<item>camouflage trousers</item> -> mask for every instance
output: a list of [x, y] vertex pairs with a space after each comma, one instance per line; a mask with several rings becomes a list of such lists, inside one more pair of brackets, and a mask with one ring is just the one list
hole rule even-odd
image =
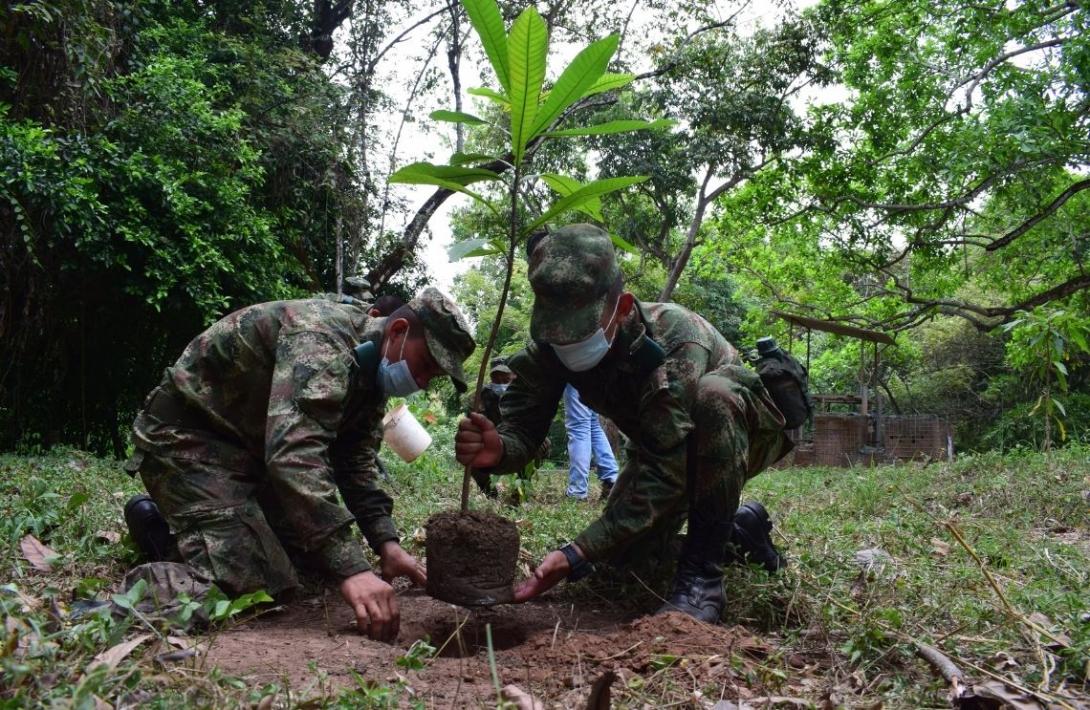
[[[624, 567], [675, 557], [679, 548], [677, 537], [683, 523], [688, 519], [691, 532], [694, 526], [730, 522], [740, 503], [742, 489], [747, 481], [786, 455], [794, 446], [784, 430], [784, 420], [756, 373], [744, 366], [728, 366], [705, 375], [699, 380], [696, 400], [691, 415], [695, 428], [689, 435], [686, 448], [686, 484], [683, 492], [669, 499], [645, 501], [653, 510], [654, 524], [650, 530], [628, 542], [609, 562]], [[637, 441], [626, 446], [626, 460], [607, 502], [607, 510], [628, 497], [647, 497], [637, 489], [643, 467], [660, 465], [654, 456], [640, 448]]]
[[146, 490], [156, 503], [177, 540], [178, 552], [184, 562], [215, 583], [228, 594], [237, 595], [263, 589], [273, 596], [299, 587], [298, 575], [289, 553], [299, 549], [293, 542], [291, 530], [276, 523], [285, 519], [276, 499], [265, 493], [258, 479], [250, 473], [210, 462], [170, 457], [141, 452], [138, 469]]

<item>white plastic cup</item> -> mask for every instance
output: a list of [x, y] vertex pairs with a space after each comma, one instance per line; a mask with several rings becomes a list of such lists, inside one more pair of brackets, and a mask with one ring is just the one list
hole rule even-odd
[[411, 463], [432, 444], [432, 438], [407, 408], [405, 404], [400, 404], [384, 416], [383, 423], [383, 440], [405, 463]]

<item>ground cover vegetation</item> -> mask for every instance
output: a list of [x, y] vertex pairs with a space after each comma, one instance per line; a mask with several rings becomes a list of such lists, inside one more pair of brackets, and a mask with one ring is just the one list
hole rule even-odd
[[[942, 707], [948, 685], [918, 654], [917, 641], [937, 647], [979, 683], [994, 673], [1047, 698], [1085, 691], [1090, 649], [1088, 612], [1090, 450], [1073, 445], [1051, 453], [980, 454], [949, 464], [848, 469], [785, 469], [758, 476], [746, 491], [777, 512], [779, 542], [792, 560], [782, 577], [735, 567], [728, 576], [728, 623], [760, 644], [749, 649], [677, 644], [642, 656], [631, 644], [656, 641], [625, 624], [659, 604], [656, 595], [671, 572], [598, 580], [562, 589], [546, 603], [483, 616], [501, 634], [525, 623], [524, 643], [496, 650], [504, 684], [513, 683], [540, 697], [582, 704], [599, 674], [612, 669], [621, 674], [612, 691], [617, 706], [777, 696], [850, 707]], [[199, 656], [185, 656], [134, 617], [74, 616], [78, 599], [109, 599], [134, 556], [125, 538], [120, 507], [137, 486], [115, 461], [61, 449], [48, 456], [1, 458], [4, 579], [0, 600], [5, 617], [0, 696], [10, 707], [60, 703], [91, 707], [99, 700], [115, 704], [235, 706], [261, 702], [316, 707], [450, 704], [458, 677], [481, 677], [459, 691], [466, 704], [495, 704], [484, 638], [461, 658], [424, 649], [456, 643], [451, 606], [436, 612], [448, 625], [410, 625], [427, 598], [402, 593], [403, 634], [392, 648], [359, 640], [346, 623], [330, 627], [319, 609], [280, 656], [269, 635], [290, 625], [274, 611], [246, 610], [206, 633], [159, 628], [183, 649], [197, 647]], [[388, 488], [398, 501], [395, 514], [410, 551], [423, 552], [422, 523], [433, 511], [457, 505], [460, 475], [446, 449], [436, 448], [418, 465], [392, 464]], [[564, 471], [551, 466], [540, 474], [533, 502], [517, 512], [526, 561], [538, 558], [593, 517], [596, 508], [563, 499]], [[560, 639], [564, 654], [548, 654], [557, 623], [581, 607], [609, 620], [583, 636], [565, 622]], [[36, 569], [19, 543], [29, 534], [46, 546], [48, 570]], [[615, 647], [594, 661], [594, 639], [610, 632], [632, 641]], [[346, 671], [337, 656], [313, 650], [320, 641], [332, 649], [354, 643]], [[438, 419], [432, 430], [449, 438], [455, 421]], [[568, 634], [586, 646], [581, 660], [564, 640]], [[466, 644], [477, 620], [462, 618]], [[526, 683], [525, 661], [539, 671]], [[254, 656], [255, 643], [262, 638], [264, 651]], [[340, 609], [331, 601], [326, 617]]]
[[[540, 52], [542, 28], [559, 54], [597, 46], [604, 83], [555, 112], [566, 61], [532, 72], [538, 109], [576, 140], [540, 139], [549, 128], [517, 113], [498, 56], [462, 3], [427, 0], [145, 2], [49, 0], [4, 4], [0, 21], [0, 451], [0, 544], [3, 550], [0, 704], [369, 706], [498, 701], [492, 675], [563, 704], [584, 703], [596, 676], [614, 669], [613, 698], [626, 706], [785, 696], [820, 705], [944, 706], [947, 684], [919, 655], [919, 642], [938, 648], [979, 684], [997, 675], [1038, 700], [1086, 691], [1090, 643], [1087, 602], [1090, 410], [1090, 308], [1086, 254], [1090, 238], [1090, 31], [1084, 2], [822, 2], [801, 10], [790, 4], [580, 0], [497, 4], [501, 30], [519, 29], [521, 46]], [[407, 295], [433, 277], [421, 256], [449, 199], [479, 181], [447, 180], [453, 168], [491, 171], [479, 201], [460, 198], [450, 218], [454, 257], [478, 257], [451, 289], [495, 352], [509, 355], [526, 340], [530, 310], [522, 227], [590, 220], [611, 230], [630, 289], [645, 301], [672, 299], [703, 314], [739, 346], [770, 333], [809, 361], [816, 392], [851, 392], [871, 380], [885, 412], [936, 414], [954, 423], [958, 462], [871, 469], [781, 471], [761, 476], [747, 492], [773, 508], [794, 566], [778, 579], [733, 569], [729, 620], [741, 626], [698, 642], [695, 630], [630, 626], [631, 618], [655, 607], [656, 579], [609, 578], [562, 590], [541, 605], [448, 623], [423, 597], [406, 595], [407, 627], [397, 647], [382, 652], [352, 639], [363, 659], [350, 674], [311, 638], [291, 639], [293, 669], [238, 665], [251, 631], [280, 612], [219, 600], [207, 610], [217, 620], [210, 633], [191, 636], [128, 616], [78, 615], [77, 599], [109, 599], [134, 557], [122, 535], [120, 505], [137, 487], [119, 469], [134, 412], [170, 361], [202, 326], [247, 303], [339, 290], [346, 274], [364, 272], [379, 290]], [[424, 551], [418, 529], [429, 513], [454, 506], [461, 477], [449, 453], [454, 419], [465, 405], [448, 386], [410, 402], [437, 442], [413, 468], [393, 463], [391, 484], [411, 552]], [[594, 509], [564, 501], [556, 461], [545, 464], [519, 517], [526, 562], [564, 541], [593, 517]], [[896, 337], [875, 368], [851, 338], [789, 329], [773, 309], [879, 330]], [[345, 647], [352, 638], [320, 605], [305, 632]], [[584, 185], [627, 187], [589, 195], [576, 211], [547, 213]], [[460, 658], [439, 651], [444, 643], [470, 647]], [[485, 627], [496, 633], [489, 665]]]

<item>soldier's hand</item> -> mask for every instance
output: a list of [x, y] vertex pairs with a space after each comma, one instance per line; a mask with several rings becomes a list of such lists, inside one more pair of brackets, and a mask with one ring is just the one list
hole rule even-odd
[[379, 552], [381, 560], [380, 567], [382, 577], [386, 582], [391, 583], [397, 578], [404, 576], [418, 586], [426, 586], [427, 581], [425, 569], [413, 556], [408, 553], [395, 541], [389, 541], [382, 544]]
[[534, 598], [553, 587], [567, 577], [571, 573], [571, 568], [564, 554], [558, 550], [548, 553], [534, 571], [532, 576], [515, 587], [513, 602], [521, 603]]
[[487, 468], [497, 465], [503, 457], [503, 444], [495, 427], [489, 419], [480, 413], [473, 412], [460, 421], [455, 440], [455, 454], [459, 463], [475, 468]]
[[398, 635], [400, 619], [398, 605], [392, 587], [373, 573], [369, 571], [350, 576], [341, 582], [340, 591], [343, 597], [355, 614], [359, 630], [375, 640], [387, 642], [393, 642]]

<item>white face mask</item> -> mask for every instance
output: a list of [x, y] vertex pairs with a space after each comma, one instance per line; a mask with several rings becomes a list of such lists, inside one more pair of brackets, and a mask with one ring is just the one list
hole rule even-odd
[[492, 387], [497, 393], [502, 394], [506, 392], [508, 388], [509, 384], [507, 383], [493, 383]]
[[605, 332], [612, 324], [618, 310], [620, 298], [618, 299], [613, 312], [605, 328], [600, 327], [594, 334], [579, 342], [565, 345], [554, 344], [550, 345], [562, 363], [568, 369], [574, 372], [582, 372], [593, 368], [603, 359], [608, 352], [612, 344], [612, 340], [606, 340]]
[[420, 389], [408, 365], [407, 361], [400, 359], [403, 355], [405, 341], [408, 336], [407, 330], [403, 337], [398, 361], [391, 364], [385, 354], [385, 350], [377, 372], [378, 384], [384, 396], [388, 397], [397, 396], [404, 397], [414, 393]]

